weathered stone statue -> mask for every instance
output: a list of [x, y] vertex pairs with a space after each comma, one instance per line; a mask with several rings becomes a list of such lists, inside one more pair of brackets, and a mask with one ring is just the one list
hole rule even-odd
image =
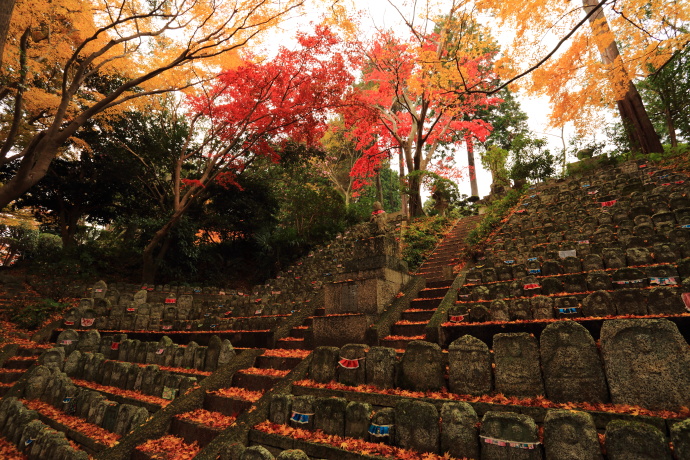
[[373, 211], [370, 218], [371, 228], [373, 234], [385, 234], [387, 229], [387, 215], [380, 202], [377, 201], [373, 203]]

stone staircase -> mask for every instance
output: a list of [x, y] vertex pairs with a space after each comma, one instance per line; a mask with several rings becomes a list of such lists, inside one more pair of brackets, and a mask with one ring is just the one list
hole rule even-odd
[[[323, 286], [343, 274], [354, 243], [347, 234], [312, 254], [264, 285], [245, 292], [211, 288], [95, 284], [51, 337], [52, 350], [20, 348], [4, 364], [0, 379], [13, 383], [0, 403], [0, 434], [30, 459], [130, 458], [271, 459], [443, 458], [508, 459], [690, 459], [690, 360], [687, 340], [690, 328], [684, 293], [690, 291], [690, 181], [686, 176], [633, 161], [617, 168], [599, 170], [588, 176], [541, 184], [531, 189], [481, 247], [482, 260], [461, 260], [465, 235], [480, 222], [481, 216], [460, 220], [420, 270], [427, 283], [391, 327], [390, 336], [370, 343], [314, 347], [312, 323], [325, 314]], [[448, 267], [461, 267], [458, 277], [450, 276]]]
[[447, 293], [455, 277], [453, 268], [463, 262], [461, 257], [466, 249], [465, 241], [468, 235], [481, 221], [481, 216], [471, 216], [460, 219], [440, 242], [432, 253], [418, 270], [417, 275], [422, 276], [426, 279], [426, 288], [422, 289], [417, 297], [411, 301], [410, 308], [402, 312], [401, 319], [393, 325], [390, 337], [385, 338], [381, 341], [382, 345], [398, 349], [402, 349], [412, 340], [424, 339], [428, 322]]

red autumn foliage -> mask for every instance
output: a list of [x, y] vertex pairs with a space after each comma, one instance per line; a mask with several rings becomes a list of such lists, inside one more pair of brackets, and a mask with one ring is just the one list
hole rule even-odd
[[196, 442], [189, 444], [185, 443], [183, 439], [172, 435], [167, 435], [155, 440], [150, 440], [137, 447], [137, 450], [147, 454], [152, 457], [157, 458], [163, 458], [166, 460], [191, 460], [198, 454], [201, 449]]
[[28, 408], [37, 412], [59, 423], [92, 439], [101, 444], [111, 447], [117, 443], [121, 436], [115, 433], [110, 432], [94, 424], [88, 422], [81, 418], [67, 414], [44, 402], [39, 400], [22, 400], [23, 404]]
[[254, 402], [260, 399], [263, 395], [263, 391], [256, 391], [248, 390], [244, 388], [236, 387], [231, 387], [227, 388], [223, 388], [218, 390], [207, 392], [210, 394], [228, 398], [239, 399], [247, 401]]
[[181, 420], [185, 420], [204, 425], [211, 428], [222, 429], [230, 427], [235, 421], [236, 417], [227, 416], [219, 412], [204, 410], [206, 409], [196, 409], [196, 410], [177, 415], [174, 417]]
[[221, 72], [213, 88], [188, 99], [193, 113], [206, 119], [213, 130], [213, 137], [220, 140], [223, 147], [205, 154], [213, 168], [222, 171], [204, 172], [204, 181], [213, 178], [223, 187], [237, 186], [237, 177], [248, 167], [253, 157], [262, 156], [278, 161], [277, 147], [289, 139], [297, 143], [315, 145], [324, 133], [329, 114], [334, 108], [340, 105], [342, 96], [354, 79], [348, 70], [348, 59], [342, 48], [340, 39], [325, 26], [316, 25], [313, 35], [299, 34], [297, 38], [300, 47], [294, 50], [282, 48], [273, 59], [259, 59], [249, 54], [240, 66]]
[[157, 405], [164, 407], [170, 403], [170, 400], [144, 394], [140, 392], [129, 390], [121, 389], [117, 387], [97, 384], [97, 383], [84, 380], [72, 378], [72, 381], [75, 385], [95, 390], [101, 392], [137, 400]]
[[356, 438], [342, 437], [335, 435], [328, 435], [320, 430], [316, 430], [312, 431], [283, 425], [275, 424], [268, 421], [264, 421], [253, 428], [269, 434], [274, 434], [314, 443], [325, 444], [351, 452], [362, 455], [377, 456], [390, 459], [409, 460], [451, 460], [456, 459], [448, 454], [443, 455], [439, 455], [431, 453], [423, 453], [378, 443], [372, 443]]
[[656, 411], [643, 408], [639, 406], [597, 403], [580, 402], [557, 403], [549, 400], [542, 396], [531, 398], [508, 397], [502, 394], [476, 396], [468, 395], [462, 395], [449, 392], [445, 389], [437, 392], [428, 391], [426, 392], [405, 390], [397, 388], [384, 389], [371, 385], [347, 386], [334, 381], [327, 383], [319, 383], [312, 380], [299, 380], [292, 385], [305, 387], [364, 393], [374, 393], [401, 396], [409, 398], [425, 398], [445, 400], [462, 401], [470, 403], [476, 403], [480, 402], [504, 405], [509, 405], [539, 407], [551, 409], [583, 410], [597, 412], [605, 412], [656, 417], [668, 419], [682, 419], [690, 417], [690, 408], [684, 408], [679, 411]]

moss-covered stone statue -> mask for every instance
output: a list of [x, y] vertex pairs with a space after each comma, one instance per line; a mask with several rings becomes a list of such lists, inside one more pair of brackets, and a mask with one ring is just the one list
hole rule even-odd
[[387, 215], [380, 202], [377, 201], [373, 203], [373, 211], [370, 218], [371, 228], [372, 233], [378, 235], [386, 233], [387, 229]]

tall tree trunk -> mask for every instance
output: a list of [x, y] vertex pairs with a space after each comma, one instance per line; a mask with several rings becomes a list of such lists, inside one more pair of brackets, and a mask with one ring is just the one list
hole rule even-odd
[[385, 209], [385, 205], [384, 201], [383, 190], [381, 179], [381, 174], [380, 169], [378, 170], [376, 174], [376, 181], [377, 199], [384, 209]]
[[424, 215], [423, 204], [421, 196], [421, 181], [419, 176], [414, 176], [409, 179], [409, 213], [410, 217], [416, 217]]
[[401, 148], [399, 151], [399, 180], [401, 200], [401, 210], [403, 215], [409, 217], [410, 215], [408, 207], [408, 196], [405, 192], [406, 185], [405, 182], [405, 175], [404, 158], [403, 151]]
[[0, 208], [3, 208], [21, 196], [47, 174], [51, 162], [57, 154], [59, 144], [46, 136], [38, 133], [32, 140], [31, 144], [25, 148], [26, 154], [22, 157], [19, 168], [16, 173], [11, 179], [0, 186]]
[[[0, 3], [0, 75], [2, 75], [2, 68], [4, 53], [4, 49], [14, 6], [15, 6], [16, 0], [2, 0]], [[1, 80], [0, 84], [2, 84]]]
[[467, 148], [468, 162], [469, 172], [470, 178], [471, 192], [472, 196], [479, 196], [477, 183], [476, 176], [476, 172], [473, 140], [471, 135], [466, 135], [465, 140]]
[[659, 98], [663, 105], [664, 109], [664, 117], [666, 121], [666, 126], [668, 131], [669, 137], [670, 142], [672, 147], [677, 147], [678, 143], [675, 130], [675, 124], [674, 119], [670, 105], [670, 98], [666, 98], [663, 91], [658, 92]]
[[166, 224], [157, 231], [144, 249], [142, 255], [142, 283], [154, 283], [158, 267], [170, 245], [170, 232], [177, 224], [188, 207], [184, 207], [175, 211]]
[[[624, 128], [634, 149], [644, 154], [655, 152], [662, 153], [663, 149], [659, 138], [648, 115], [637, 89], [626, 71], [622, 69], [622, 74], [627, 82], [627, 88], [624, 97], [618, 100], [617, 104]], [[617, 43], [613, 39], [607, 44], [598, 43], [598, 46], [603, 63], [610, 66], [617, 65], [623, 66]], [[613, 36], [601, 7], [588, 18], [595, 38], [605, 35]], [[599, 3], [595, 0], [582, 0], [585, 12], [590, 13]], [[611, 84], [617, 84], [621, 83], [612, 80]]]

